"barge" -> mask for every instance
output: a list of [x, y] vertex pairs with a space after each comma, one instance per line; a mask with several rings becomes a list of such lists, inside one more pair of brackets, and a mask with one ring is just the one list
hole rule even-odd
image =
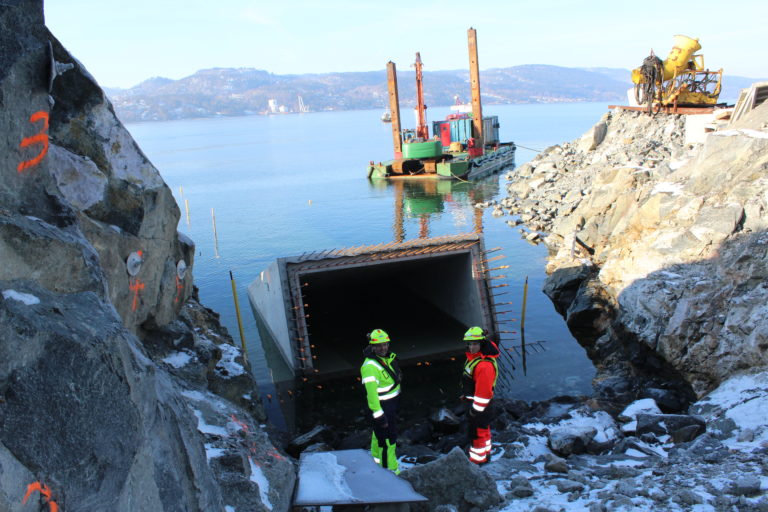
[[394, 150], [394, 159], [381, 162], [370, 162], [367, 168], [367, 178], [372, 179], [424, 178], [470, 180], [484, 177], [514, 166], [516, 147], [513, 142], [500, 142], [498, 116], [483, 116], [480, 95], [479, 70], [477, 52], [476, 31], [470, 27], [468, 32], [472, 102], [471, 112], [462, 112], [448, 115], [446, 120], [433, 122], [433, 135], [430, 139], [426, 118], [427, 107], [424, 103], [422, 64], [420, 54], [416, 52], [416, 111], [418, 120], [416, 129], [401, 130], [399, 99], [395, 64], [391, 61], [387, 64], [388, 86]]

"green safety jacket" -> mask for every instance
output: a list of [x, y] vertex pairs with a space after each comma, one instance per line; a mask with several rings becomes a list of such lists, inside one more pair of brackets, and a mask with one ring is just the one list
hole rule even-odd
[[365, 386], [368, 405], [373, 414], [373, 418], [377, 418], [384, 414], [382, 407], [381, 402], [394, 398], [400, 394], [400, 386], [399, 377], [396, 381], [391, 374], [396, 374], [397, 370], [392, 365], [397, 354], [391, 353], [382, 358], [376, 357], [367, 357], [362, 364], [361, 369], [362, 384]]

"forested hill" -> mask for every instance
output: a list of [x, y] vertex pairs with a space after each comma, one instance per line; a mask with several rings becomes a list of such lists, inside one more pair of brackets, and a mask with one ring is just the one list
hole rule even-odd
[[[130, 89], [106, 89], [121, 121], [128, 122], [178, 119], [198, 117], [240, 115], [263, 113], [268, 109], [268, 100], [273, 99], [288, 112], [299, 111], [299, 96], [311, 111], [345, 110], [387, 108], [386, 71], [288, 75], [279, 75], [251, 68], [215, 68], [200, 71], [183, 79], [152, 78]], [[484, 104], [545, 103], [598, 101], [626, 103], [626, 90], [631, 86], [629, 70], [606, 68], [583, 69], [534, 64], [481, 71], [481, 86]], [[451, 105], [456, 94], [464, 101], [469, 101], [469, 70], [424, 72], [425, 101], [428, 106]], [[405, 107], [415, 104], [415, 83], [413, 70], [402, 70], [397, 72], [401, 105]], [[723, 99], [733, 101], [738, 95], [738, 91], [755, 80], [729, 76], [725, 81]]]

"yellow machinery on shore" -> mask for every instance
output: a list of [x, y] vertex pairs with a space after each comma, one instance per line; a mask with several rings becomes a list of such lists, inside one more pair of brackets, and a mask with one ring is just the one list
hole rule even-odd
[[642, 65], [632, 71], [632, 80], [635, 85], [634, 90], [637, 105], [647, 105], [648, 113], [652, 112], [655, 106], [712, 106], [716, 104], [721, 90], [722, 70], [712, 71], [705, 69], [703, 55], [694, 53], [701, 49], [698, 40], [681, 35], [675, 35], [673, 47], [666, 60], [662, 61], [651, 50], [651, 55], [644, 60]]

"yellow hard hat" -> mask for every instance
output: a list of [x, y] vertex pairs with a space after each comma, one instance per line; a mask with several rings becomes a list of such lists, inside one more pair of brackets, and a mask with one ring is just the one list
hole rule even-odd
[[464, 341], [468, 342], [471, 341], [475, 341], [479, 342], [485, 340], [485, 332], [481, 327], [475, 326], [468, 329], [464, 335]]
[[389, 343], [390, 339], [388, 335], [384, 330], [380, 329], [375, 329], [368, 335], [370, 344], [374, 344]]

